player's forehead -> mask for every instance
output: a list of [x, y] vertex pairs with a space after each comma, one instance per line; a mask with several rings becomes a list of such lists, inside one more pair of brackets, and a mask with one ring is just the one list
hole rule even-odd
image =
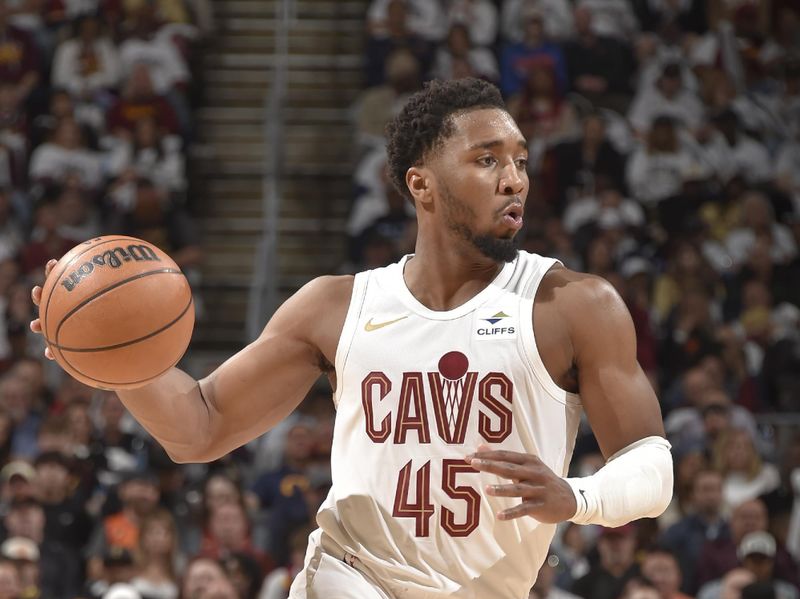
[[527, 147], [525, 140], [516, 123], [507, 111], [496, 108], [485, 108], [457, 113], [451, 117], [453, 128], [453, 133], [448, 139], [445, 144], [449, 149], [460, 152], [468, 151], [475, 148], [499, 142], [503, 145], [514, 149]]

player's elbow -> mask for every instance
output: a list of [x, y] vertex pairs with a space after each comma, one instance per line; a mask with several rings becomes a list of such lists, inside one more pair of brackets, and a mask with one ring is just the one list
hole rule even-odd
[[162, 445], [169, 458], [176, 464], [187, 464], [206, 463], [214, 461], [219, 458], [206, 444], [200, 443], [192, 443], [183, 445], [162, 443]]

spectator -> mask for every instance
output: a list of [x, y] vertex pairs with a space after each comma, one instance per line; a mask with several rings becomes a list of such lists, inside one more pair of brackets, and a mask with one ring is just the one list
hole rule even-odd
[[356, 111], [356, 125], [360, 144], [366, 147], [376, 147], [384, 144], [384, 131], [387, 124], [401, 109], [411, 94], [419, 89], [421, 84], [421, 71], [419, 61], [408, 50], [396, 50], [386, 61], [386, 84], [367, 90], [358, 101]]
[[765, 147], [757, 141], [740, 130], [740, 120], [737, 114], [732, 110], [728, 109], [713, 117], [712, 122], [722, 137], [714, 137], [715, 143], [719, 145], [718, 152], [726, 157], [727, 171], [723, 177], [723, 181], [729, 179], [734, 173], [739, 175], [749, 184], [763, 183], [772, 176], [772, 162]]
[[567, 75], [566, 62], [560, 46], [549, 41], [545, 33], [543, 13], [527, 7], [521, 16], [524, 24], [524, 37], [520, 42], [508, 44], [504, 47], [501, 58], [501, 74], [500, 87], [505, 97], [510, 97], [522, 90], [529, 76], [531, 65], [544, 64], [552, 68], [555, 74], [559, 92], [563, 94], [567, 89]]
[[611, 142], [607, 134], [606, 120], [598, 111], [583, 116], [580, 138], [556, 144], [545, 156], [541, 184], [547, 186], [546, 192], [549, 201], [554, 202], [560, 213], [569, 200], [584, 195], [592, 196], [603, 188], [613, 188], [621, 191], [625, 191], [625, 160]]
[[31, 233], [30, 240], [20, 251], [20, 263], [24, 273], [31, 273], [38, 270], [43, 272], [46, 263], [52, 256], [64, 254], [77, 244], [79, 240], [62, 237], [59, 230], [58, 212], [54, 198], [47, 197], [40, 201], [34, 212], [34, 227]]
[[2, 559], [0, 562], [0, 599], [20, 599], [23, 591], [22, 585], [17, 567], [13, 562], [7, 559]]
[[576, 37], [565, 43], [564, 50], [570, 82], [570, 89], [585, 96], [596, 106], [624, 112], [630, 100], [630, 75], [633, 71], [633, 53], [629, 46], [613, 38], [598, 35], [593, 24], [594, 17], [590, 6], [579, 5], [574, 12]]
[[235, 553], [242, 553], [251, 557], [258, 563], [264, 573], [271, 571], [274, 566], [272, 557], [253, 545], [250, 533], [250, 523], [244, 506], [238, 503], [226, 502], [214, 508], [209, 517], [207, 535], [204, 539], [200, 555], [216, 560], [225, 559]]
[[696, 586], [694, 582], [696, 564], [704, 544], [729, 535], [728, 525], [722, 515], [722, 477], [716, 470], [702, 469], [694, 474], [689, 507], [690, 511], [665, 531], [661, 539], [662, 544], [673, 552], [678, 560], [683, 579], [680, 587], [683, 592], [690, 593]]
[[527, 81], [523, 89], [508, 101], [508, 110], [516, 121], [522, 133], [528, 140], [530, 153], [529, 162], [530, 168], [536, 171], [540, 166], [539, 162], [546, 148], [577, 133], [578, 124], [576, 115], [572, 107], [559, 91], [556, 83], [554, 70], [550, 64], [530, 65]]
[[237, 593], [239, 599], [257, 599], [264, 577], [262, 574], [261, 567], [251, 556], [241, 553], [234, 553], [223, 560], [223, 568], [225, 569], [227, 576]]
[[[774, 561], [776, 553], [776, 544], [774, 538], [767, 532], [759, 531], [746, 534], [739, 545], [737, 553], [743, 568], [753, 575], [753, 582], [768, 583], [774, 586], [775, 596], [781, 599], [796, 599], [800, 594], [795, 586], [774, 576]], [[697, 599], [710, 599], [719, 596], [719, 588], [724, 584], [720, 580], [710, 582], [700, 589]]]
[[136, 555], [136, 574], [130, 581], [132, 586], [147, 599], [177, 599], [179, 595], [176, 573], [176, 568], [180, 566], [177, 550], [177, 532], [174, 519], [167, 510], [157, 509], [142, 520], [139, 532], [139, 537]]
[[36, 543], [25, 537], [9, 537], [0, 546], [0, 554], [3, 560], [10, 560], [14, 565], [19, 577], [19, 595], [13, 599], [30, 596], [36, 597], [42, 594], [40, 586], [40, 553]]
[[100, 599], [114, 585], [120, 583], [127, 583], [134, 577], [134, 560], [129, 550], [118, 547], [109, 547], [102, 559], [102, 570], [95, 580], [86, 585], [84, 593], [93, 599]]
[[156, 92], [150, 73], [146, 65], [140, 64], [135, 64], [123, 85], [120, 98], [109, 108], [106, 125], [108, 132], [115, 135], [124, 137], [124, 133], [119, 130], [133, 132], [135, 124], [138, 120], [148, 118], [155, 119], [161, 132], [172, 134], [177, 134], [181, 133], [178, 117], [169, 102], [161, 95]]
[[729, 233], [726, 242], [726, 246], [734, 262], [738, 266], [744, 263], [759, 238], [770, 241], [770, 254], [774, 262], [778, 264], [786, 264], [795, 258], [798, 253], [796, 242], [786, 226], [776, 222], [773, 209], [767, 198], [759, 192], [752, 192], [745, 195], [742, 201], [742, 209], [740, 226]]
[[544, 17], [544, 26], [548, 36], [554, 40], [563, 41], [570, 37], [573, 33], [574, 28], [571, 8], [567, 0], [504, 0], [502, 8], [501, 19], [503, 35], [507, 41], [514, 43], [521, 41], [524, 36], [524, 25], [523, 10], [534, 10], [540, 12]]
[[37, 495], [45, 512], [45, 536], [49, 539], [56, 541], [70, 551], [78, 555], [88, 540], [92, 522], [80, 500], [83, 499], [75, 494], [75, 482], [72, 478], [68, 459], [58, 451], [42, 452], [36, 459], [36, 482]]
[[78, 17], [73, 21], [73, 37], [61, 42], [56, 50], [51, 75], [53, 87], [66, 89], [78, 103], [91, 103], [96, 101], [102, 105], [109, 101], [105, 94], [117, 86], [120, 72], [118, 55], [116, 49], [110, 39], [103, 34], [100, 21], [96, 16], [87, 14]]
[[494, 44], [498, 33], [498, 12], [494, 2], [490, 0], [452, 0], [447, 8], [447, 18], [451, 28], [454, 25], [462, 25], [468, 28], [470, 42], [476, 47], [489, 47]]
[[[216, 560], [205, 557], [197, 557], [186, 566], [181, 584], [180, 599], [206, 599], [208, 590], [231, 585], [221, 565]], [[236, 599], [234, 594], [230, 599]]]
[[41, 416], [38, 410], [39, 407], [34, 405], [34, 400], [30, 385], [19, 378], [7, 374], [0, 381], [0, 407], [10, 415], [13, 422], [14, 432], [11, 449], [13, 456], [24, 458], [33, 458], [38, 451], [36, 437], [41, 420]]
[[[403, 0], [406, 5], [406, 15], [408, 29], [425, 40], [432, 42], [439, 42], [445, 37], [448, 24], [446, 16], [440, 3], [426, 0]], [[369, 35], [376, 38], [385, 37], [388, 33], [388, 10], [393, 0], [373, 0], [367, 12], [367, 22]]]
[[9, 20], [14, 10], [4, 3], [0, 11], [0, 58], [0, 82], [13, 85], [12, 96], [16, 105], [23, 106], [33, 91], [39, 83], [42, 69], [40, 52], [33, 40], [27, 32], [11, 24]]
[[745, 502], [756, 498], [777, 488], [780, 483], [780, 478], [777, 468], [772, 464], [763, 462], [756, 450], [752, 437], [747, 431], [739, 429], [733, 429], [722, 434], [714, 448], [714, 460], [716, 469], [723, 475], [723, 500], [726, 508], [730, 509]]
[[433, 57], [433, 45], [409, 30], [407, 14], [408, 7], [405, 0], [391, 0], [386, 9], [385, 34], [378, 36], [370, 36], [366, 43], [365, 53], [367, 87], [382, 85], [386, 79], [386, 66], [391, 55], [400, 50], [407, 50], [415, 57], [419, 64], [422, 73], [428, 73]]
[[[715, 540], [707, 542], [702, 549], [697, 565], [696, 576], [696, 583], [698, 587], [710, 581], [723, 577], [725, 573], [739, 565], [737, 550], [745, 535], [753, 532], [766, 531], [768, 524], [768, 517], [765, 505], [761, 500], [749, 500], [735, 507], [732, 512], [729, 520], [730, 536], [726, 538], [722, 536]], [[786, 580], [792, 584], [797, 584], [797, 567], [789, 553], [782, 546], [777, 546], [775, 556], [775, 573], [776, 577]]]
[[499, 80], [499, 74], [497, 62], [491, 51], [486, 48], [472, 45], [467, 27], [462, 24], [457, 23], [451, 26], [445, 45], [441, 45], [437, 51], [432, 72], [433, 76], [440, 79], [456, 79], [466, 77], [476, 77], [495, 82]]
[[670, 551], [663, 548], [654, 548], [647, 552], [641, 562], [641, 574], [652, 582], [658, 591], [660, 599], [689, 599], [687, 595], [679, 591], [682, 581], [682, 576], [676, 555]]
[[87, 550], [87, 576], [90, 581], [97, 580], [102, 572], [102, 556], [112, 547], [118, 547], [134, 552], [138, 546], [140, 526], [144, 519], [157, 509], [159, 498], [159, 488], [153, 476], [146, 472], [131, 472], [117, 485], [117, 494], [121, 503], [121, 510], [106, 517], [96, 525]]
[[35, 499], [25, 499], [12, 503], [4, 521], [8, 537], [22, 537], [33, 542], [39, 553], [30, 551], [31, 560], [39, 565], [31, 576], [30, 581], [37, 580], [42, 597], [51, 597], [55, 599], [71, 599], [80, 589], [80, 574], [78, 557], [56, 541], [45, 537], [45, 515], [42, 507]]
[[258, 599], [287, 599], [290, 587], [295, 577], [303, 568], [305, 559], [305, 554], [308, 543], [308, 535], [314, 530], [309, 526], [298, 528], [291, 533], [288, 544], [289, 554], [288, 563], [273, 570], [264, 580]]
[[600, 558], [599, 563], [592, 567], [586, 575], [575, 582], [570, 591], [586, 599], [615, 599], [619, 596], [627, 581], [634, 576], [636, 569], [634, 558], [636, 546], [636, 528], [634, 524], [627, 524], [617, 528], [602, 528], [597, 543], [597, 548]]
[[675, 124], [693, 130], [699, 128], [704, 116], [704, 107], [694, 92], [684, 87], [680, 65], [673, 62], [665, 65], [655, 85], [651, 87], [647, 86], [640, 89], [628, 114], [628, 118], [634, 128], [640, 135], [644, 135], [651, 127], [657, 117], [666, 116], [671, 117]]
[[29, 175], [34, 182], [45, 184], [76, 185], [88, 192], [98, 191], [104, 180], [103, 166], [101, 156], [87, 148], [83, 131], [73, 118], [68, 117], [62, 119], [55, 128], [50, 139], [35, 149], [31, 156]]
[[252, 489], [259, 501], [260, 508], [269, 512], [269, 529], [272, 534], [271, 550], [278, 563], [284, 564], [289, 556], [287, 541], [290, 530], [307, 522], [310, 516], [309, 510], [305, 500], [304, 493], [310, 484], [308, 467], [313, 447], [313, 427], [308, 423], [301, 422], [294, 425], [287, 434], [283, 463], [277, 470], [263, 473], [255, 482]]
[[659, 116], [653, 122], [646, 139], [645, 146], [637, 149], [627, 164], [626, 179], [633, 197], [648, 207], [653, 208], [663, 201], [680, 193], [686, 180], [695, 166], [689, 153], [680, 145], [675, 123], [671, 117]]

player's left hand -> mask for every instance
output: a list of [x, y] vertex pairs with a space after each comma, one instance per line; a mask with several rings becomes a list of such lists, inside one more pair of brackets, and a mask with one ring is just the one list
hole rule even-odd
[[512, 483], [487, 485], [485, 489], [487, 494], [499, 497], [518, 497], [522, 499], [521, 503], [496, 514], [499, 520], [509, 520], [524, 516], [531, 516], [542, 523], [556, 523], [570, 519], [576, 514], [577, 506], [572, 489], [562, 478], [558, 476], [535, 455], [503, 450], [492, 450], [487, 446], [481, 445], [476, 453], [467, 456], [466, 460], [475, 470], [491, 473], [510, 479]]

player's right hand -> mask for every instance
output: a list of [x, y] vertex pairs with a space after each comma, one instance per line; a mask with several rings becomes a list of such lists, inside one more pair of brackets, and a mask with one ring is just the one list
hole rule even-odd
[[[31, 297], [34, 305], [38, 307], [40, 302], [42, 291], [42, 287], [36, 286], [32, 288]], [[30, 329], [35, 333], [41, 334], [42, 332], [40, 319], [37, 318], [30, 322]], [[58, 261], [54, 259], [50, 259], [46, 265], [45, 270], [45, 279], [47, 278]], [[49, 346], [45, 348], [44, 353], [46, 358], [53, 360], [54, 356]]]

